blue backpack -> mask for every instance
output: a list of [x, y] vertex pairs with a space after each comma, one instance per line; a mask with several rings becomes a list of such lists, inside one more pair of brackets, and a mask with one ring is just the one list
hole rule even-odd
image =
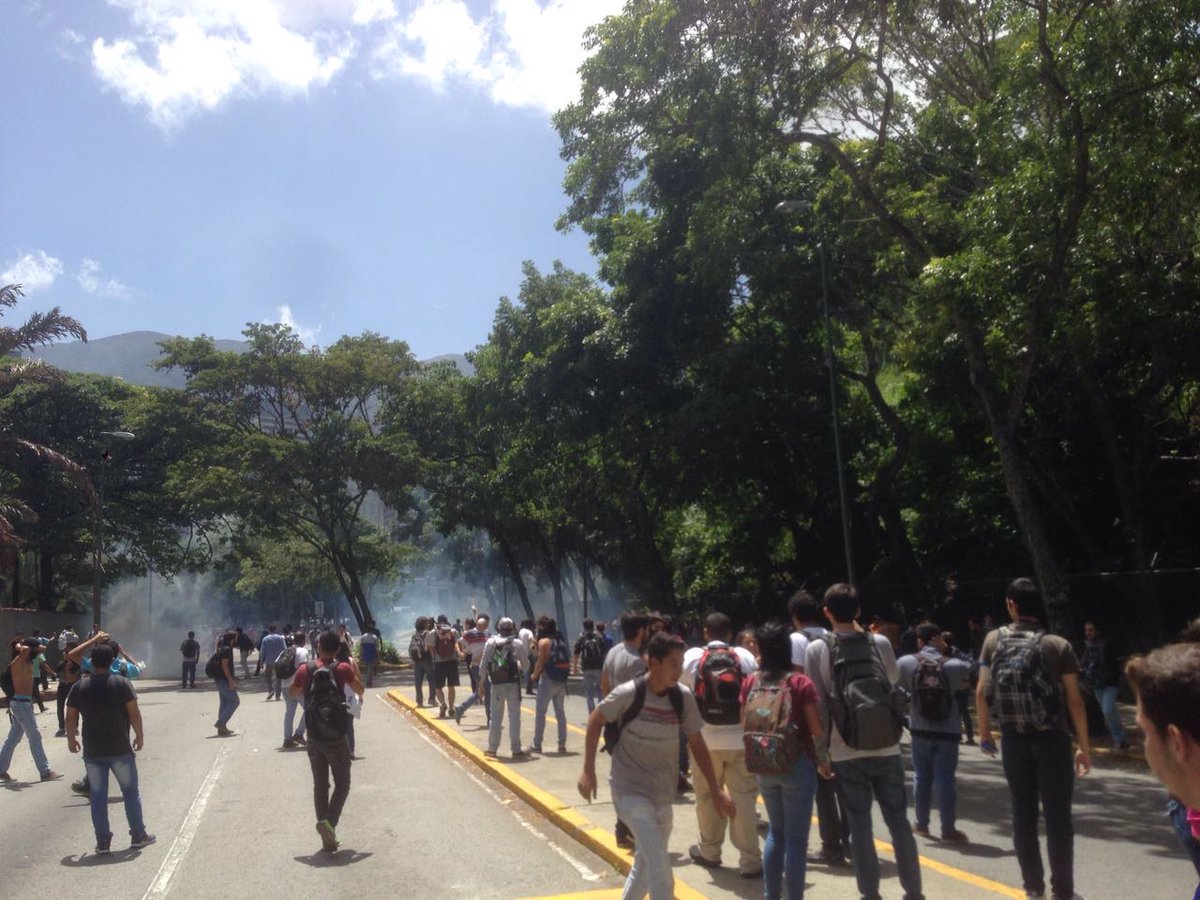
[[545, 669], [545, 674], [553, 681], [566, 682], [570, 673], [571, 661], [570, 648], [560, 632], [553, 637], [549, 660]]

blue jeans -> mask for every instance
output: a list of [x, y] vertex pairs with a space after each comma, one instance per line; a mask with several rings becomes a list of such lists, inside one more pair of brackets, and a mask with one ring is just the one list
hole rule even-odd
[[634, 861], [624, 886], [621, 900], [643, 900], [648, 893], [650, 900], [671, 900], [674, 896], [674, 880], [668, 848], [668, 843], [673, 823], [673, 811], [669, 801], [657, 803], [639, 794], [623, 794], [614, 786], [612, 791], [613, 803], [619, 819], [625, 823], [633, 834], [635, 845]]
[[786, 775], [760, 775], [757, 780], [770, 825], [763, 851], [764, 897], [768, 900], [781, 900], [785, 883], [787, 900], [801, 900], [804, 896], [807, 854], [812, 812], [818, 777], [815, 766], [807, 756], [803, 756]]
[[567, 723], [565, 711], [565, 700], [568, 684], [564, 681], [555, 681], [544, 675], [539, 681], [537, 688], [535, 728], [532, 747], [541, 753], [548, 709], [553, 702], [557, 724], [558, 745], [565, 746], [567, 737]]
[[929, 827], [933, 794], [937, 794], [942, 834], [947, 835], [955, 830], [956, 820], [956, 773], [959, 757], [959, 746], [956, 737], [952, 739], [940, 739], [921, 736], [912, 736], [911, 751], [914, 774], [915, 825], [925, 828]]
[[0, 772], [7, 772], [15, 749], [23, 736], [28, 739], [31, 753], [39, 773], [45, 773], [50, 769], [33, 711], [31, 700], [12, 698], [10, 702], [9, 710], [10, 726], [9, 733], [0, 751]]
[[[480, 666], [470, 664], [469, 669], [472, 684], [476, 686], [476, 690], [471, 692], [467, 699], [457, 706], [457, 711], [460, 715], [464, 713], [477, 702], [476, 698], [480, 685]], [[489, 721], [491, 716], [490, 706], [487, 701], [488, 693], [488, 686], [491, 682], [483, 682], [482, 689], [485, 699], [483, 704], [487, 713]]]
[[[305, 721], [300, 699], [293, 699], [288, 691], [288, 695], [284, 697], [285, 706], [284, 717], [284, 740], [290, 740], [297, 736], [303, 737], [305, 730]], [[301, 708], [300, 722], [298, 727], [293, 728], [294, 719], [297, 708]]]
[[217, 680], [216, 685], [219, 696], [218, 726], [225, 727], [240, 703], [240, 698], [237, 691], [230, 688], [224, 680]]
[[195, 686], [195, 677], [197, 665], [197, 660], [184, 660], [182, 663], [182, 687], [186, 688]]
[[92, 822], [98, 840], [111, 839], [112, 835], [109, 826], [108, 803], [108, 781], [110, 770], [121, 789], [130, 836], [137, 837], [145, 832], [135, 756], [130, 753], [120, 756], [85, 756], [83, 760], [88, 780]]
[[1045, 879], [1038, 834], [1039, 799], [1044, 820], [1052, 892], [1055, 897], [1068, 898], [1074, 895], [1072, 801], [1074, 778], [1072, 740], [1064, 730], [1024, 734], [1002, 728], [1001, 747], [1003, 767], [1011, 798], [1013, 841], [1026, 891], [1037, 894], [1045, 891]]
[[433, 679], [433, 664], [431, 660], [425, 659], [413, 661], [413, 670], [415, 686], [415, 694], [417, 706], [425, 706], [424, 683], [428, 682], [429, 696], [431, 700], [435, 697], [435, 691]]
[[1114, 747], [1119, 747], [1128, 741], [1117, 708], [1117, 702], [1118, 686], [1113, 686], [1094, 689], [1093, 693], [1103, 713], [1106, 725], [1111, 735]]
[[860, 758], [831, 764], [840, 784], [850, 825], [851, 851], [859, 893], [867, 900], [879, 900], [880, 868], [874, 843], [872, 821], [872, 800], [877, 801], [892, 839], [899, 878], [907, 900], [923, 897], [919, 864], [916, 845], [907, 816], [904, 768], [899, 754], [893, 756]]
[[600, 694], [601, 669], [595, 670], [582, 670], [582, 683], [587, 705], [589, 716], [593, 711], [595, 706], [602, 698]]
[[521, 686], [519, 681], [490, 685], [490, 709], [491, 713], [488, 738], [488, 750], [495, 754], [498, 750], [502, 735], [505, 711], [507, 707], [511, 751], [515, 754], [521, 750], [520, 736]]

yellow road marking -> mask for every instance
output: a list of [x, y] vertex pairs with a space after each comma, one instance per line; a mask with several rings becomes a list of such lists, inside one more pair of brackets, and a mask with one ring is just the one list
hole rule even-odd
[[523, 900], [616, 900], [622, 896], [624, 889], [619, 888], [615, 889], [606, 889], [594, 891], [571, 893], [540, 897], [523, 898]]

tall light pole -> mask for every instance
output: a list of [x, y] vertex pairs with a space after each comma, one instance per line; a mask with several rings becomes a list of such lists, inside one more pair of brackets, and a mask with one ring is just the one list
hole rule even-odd
[[[850, 584], [857, 586], [852, 550], [848, 492], [840, 432], [840, 422], [837, 392], [832, 327], [828, 301], [826, 253], [823, 241], [817, 245], [820, 273], [822, 308], [826, 341], [826, 359], [828, 371], [832, 425], [837, 473], [842, 532], [847, 575]], [[806, 201], [786, 200], [776, 204], [775, 212], [785, 215], [812, 210], [812, 204]]]
[[[111, 455], [107, 449], [101, 451], [98, 484], [98, 500], [96, 514], [93, 569], [93, 622], [98, 626], [101, 622], [101, 581], [104, 514], [104, 484], [106, 467]], [[98, 434], [103, 439], [129, 441], [134, 439], [135, 435], [127, 431], [103, 431]]]

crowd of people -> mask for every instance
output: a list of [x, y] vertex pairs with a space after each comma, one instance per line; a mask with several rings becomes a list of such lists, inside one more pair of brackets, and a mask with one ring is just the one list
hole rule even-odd
[[[1034, 581], [1014, 580], [1004, 598], [1009, 623], [971, 629], [972, 654], [957, 648], [955, 637], [925, 615], [903, 634], [861, 625], [858, 594], [848, 583], [831, 586], [819, 601], [803, 590], [789, 600], [786, 620], [735, 631], [729, 617], [717, 612], [704, 619], [702, 638], [690, 647], [663, 615], [630, 611], [621, 615], [615, 644], [602, 623], [587, 619], [572, 646], [551, 616], [520, 622], [475, 615], [465, 628], [444, 616], [418, 618], [410, 646], [417, 702], [459, 722], [472, 705], [482, 704], [489, 723], [486, 756], [498, 756], [506, 722], [512, 758], [542, 754], [547, 716], [554, 705], [559, 754], [566, 752], [567, 732], [563, 704], [568, 674], [580, 675], [589, 713], [578, 790], [589, 801], [597, 796], [596, 758], [601, 747], [612, 755], [608, 785], [617, 815], [615, 843], [635, 851], [624, 897], [668, 898], [674, 894], [669, 844], [675, 794], [694, 789], [699, 839], [687, 852], [697, 866], [720, 867], [727, 837], [744, 878], [762, 878], [765, 898], [803, 898], [807, 865], [852, 866], [861, 898], [880, 898], [880, 866], [874, 843], [872, 811], [877, 804], [890, 837], [905, 900], [923, 895], [918, 839], [969, 845], [971, 838], [958, 828], [956, 777], [961, 746], [976, 746], [988, 757], [1001, 756], [1009, 794], [1014, 849], [1026, 897], [1075, 900], [1072, 802], [1075, 779], [1091, 772], [1093, 758], [1084, 693], [1096, 695], [1115, 751], [1131, 748], [1115, 704], [1121, 661], [1092, 621], [1079, 648], [1046, 630], [1043, 598]], [[1200, 874], [1200, 796], [1200, 633], [1132, 661], [1123, 669], [1138, 698], [1138, 722], [1150, 767], [1171, 792], [1172, 821]], [[521, 743], [521, 690], [537, 697], [531, 744]], [[910, 744], [913, 802], [910, 810], [900, 743], [905, 730]], [[767, 836], [760, 846], [755, 810], [760, 797], [768, 817]], [[463, 661], [470, 680], [468, 697], [456, 705]], [[813, 807], [817, 812], [819, 847], [809, 848]], [[1039, 816], [1045, 823], [1045, 861], [1038, 836]], [[975, 698], [978, 730], [971, 716], [970, 696]]]

